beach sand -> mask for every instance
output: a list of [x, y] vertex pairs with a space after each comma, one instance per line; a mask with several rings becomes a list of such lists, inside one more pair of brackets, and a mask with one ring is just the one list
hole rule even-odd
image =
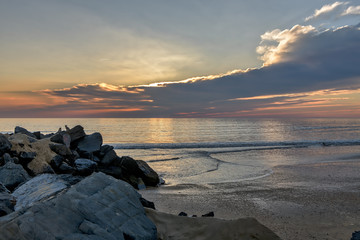
[[225, 219], [234, 219], [250, 217], [256, 218], [259, 222], [273, 231], [281, 238], [285, 240], [324, 239], [343, 240], [349, 240], [353, 231], [360, 230], [360, 163], [354, 159], [346, 161], [285, 166], [278, 166], [273, 169], [273, 174], [264, 178], [230, 183], [207, 184], [205, 185], [189, 184], [159, 187], [140, 191], [144, 198], [154, 202], [157, 209], [166, 213], [177, 214], [183, 211], [191, 215], [195, 214], [199, 216], [214, 210], [215, 217]]

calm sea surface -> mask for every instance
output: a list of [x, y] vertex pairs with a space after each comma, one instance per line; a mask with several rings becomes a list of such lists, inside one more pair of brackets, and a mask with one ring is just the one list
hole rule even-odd
[[114, 119], [103, 118], [75, 119], [0, 119], [0, 132], [5, 133], [13, 132], [15, 126], [21, 126], [31, 131], [40, 131], [44, 133], [56, 132], [60, 127], [64, 128], [65, 124], [71, 127], [79, 124], [83, 126], [88, 134], [95, 132], [99, 132], [103, 135], [104, 143], [113, 145], [120, 156], [130, 156], [136, 159], [146, 160], [155, 170], [161, 174], [168, 184], [191, 183], [207, 183], [226, 182], [246, 180], [267, 176], [271, 174], [273, 166], [332, 161], [349, 161], [360, 160], [360, 119], [216, 119], [159, 119], [155, 118], [139, 119], [118, 118]]

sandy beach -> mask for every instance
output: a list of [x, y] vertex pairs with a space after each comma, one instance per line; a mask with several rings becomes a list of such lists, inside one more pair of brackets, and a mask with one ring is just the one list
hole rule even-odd
[[230, 183], [208, 184], [202, 185], [192, 184], [168, 186], [143, 190], [140, 193], [147, 199], [155, 202], [156, 208], [160, 211], [167, 213], [177, 214], [182, 211], [192, 215], [200, 216], [210, 211], [214, 211], [217, 218], [228, 219], [235, 219], [249, 217], [255, 218], [282, 238], [291, 240], [318, 239], [349, 240], [353, 231], [360, 229], [360, 211], [359, 207], [360, 193], [360, 162], [355, 158], [340, 161], [315, 164], [307, 164], [275, 167], [271, 175], [260, 179]]

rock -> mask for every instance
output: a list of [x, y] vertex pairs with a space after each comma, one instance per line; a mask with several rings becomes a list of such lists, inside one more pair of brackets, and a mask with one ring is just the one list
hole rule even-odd
[[159, 183], [160, 185], [164, 185], [165, 184], [165, 180], [164, 179], [160, 177], [159, 179]]
[[64, 161], [64, 157], [61, 156], [61, 155], [57, 155], [53, 157], [50, 163], [51, 167], [56, 170], [59, 169], [59, 168], [63, 162]]
[[0, 167], [0, 182], [8, 189], [12, 191], [14, 189], [20, 184], [31, 178], [21, 165], [13, 163], [14, 162], [7, 162], [4, 166]]
[[0, 184], [0, 217], [4, 216], [14, 211], [14, 206], [16, 202], [16, 199], [11, 195], [9, 190], [1, 183]]
[[19, 160], [21, 164], [25, 165], [32, 161], [35, 158], [37, 154], [36, 152], [23, 152], [23, 151], [17, 156], [19, 156]]
[[121, 167], [115, 166], [99, 166], [98, 169], [99, 171], [111, 176], [115, 177], [115, 178], [124, 180], [124, 175], [123, 175]]
[[62, 163], [59, 168], [58, 171], [61, 173], [67, 174], [71, 174], [76, 171], [75, 170], [75, 169], [69, 165], [65, 162], [62, 162]]
[[42, 174], [35, 177], [23, 184], [15, 190], [12, 194], [17, 200], [15, 207], [16, 211], [22, 208], [28, 207], [39, 201], [50, 197], [63, 190], [67, 188], [68, 186], [65, 181], [56, 175], [52, 174]]
[[214, 217], [214, 212], [210, 211], [212, 212], [210, 212], [206, 214], [202, 215], [202, 217]]
[[360, 231], [356, 231], [352, 233], [352, 238], [349, 240], [360, 240]]
[[69, 186], [77, 184], [79, 182], [85, 178], [83, 176], [68, 174], [60, 174], [58, 175], [57, 176], [66, 182]]
[[37, 138], [36, 135], [35, 135], [27, 130], [28, 129], [23, 128], [19, 126], [16, 126], [14, 132], [16, 134], [20, 133], [23, 134], [24, 134], [30, 137], [35, 139]]
[[3, 158], [4, 164], [8, 162], [12, 162], [15, 163], [15, 161], [11, 156], [10, 154], [6, 153], [3, 155]]
[[54, 143], [50, 143], [49, 146], [51, 150], [57, 154], [65, 157], [67, 156], [71, 156], [72, 154], [72, 152], [69, 147], [68, 147], [64, 144]]
[[181, 212], [177, 215], [180, 216], [188, 216], [188, 214], [184, 212]]
[[80, 158], [75, 160], [75, 167], [77, 172], [81, 175], [89, 175], [95, 171], [97, 166], [96, 162], [92, 161], [88, 159], [82, 158]]
[[[68, 134], [64, 131], [60, 131], [62, 130], [60, 128], [59, 131], [52, 136], [50, 138], [51, 142], [62, 144], [65, 144], [64, 140], [63, 135]], [[65, 138], [67, 138], [66, 136]]]
[[100, 163], [106, 166], [111, 165], [118, 157], [115, 151], [113, 150], [111, 150], [107, 152], [100, 161]]
[[155, 211], [155, 204], [152, 202], [145, 199], [141, 197], [140, 200], [140, 201], [143, 206], [143, 207], [150, 208], [154, 209]]
[[114, 147], [109, 145], [102, 145], [100, 149], [99, 156], [101, 158], [103, 158], [106, 154], [107, 153], [112, 150], [114, 149]]
[[136, 162], [142, 172], [141, 176], [140, 176], [143, 180], [146, 186], [157, 186], [160, 182], [160, 180], [158, 174], [144, 161], [140, 160], [136, 160]]
[[43, 133], [42, 135], [40, 131], [35, 131], [37, 132], [33, 132], [33, 134], [36, 138], [36, 139], [40, 140], [40, 139], [44, 138], [44, 137]]
[[4, 155], [3, 154], [10, 151], [12, 147], [12, 145], [6, 136], [0, 133], [0, 155]]
[[95, 173], [73, 186], [64, 193], [50, 200], [44, 202], [40, 202], [23, 211], [18, 211], [0, 219], [0, 239], [14, 240], [17, 239], [36, 239], [40, 240], [47, 239], [113, 239], [157, 240], [157, 233], [155, 225], [146, 217], [144, 209], [139, 200], [140, 196], [129, 184], [106, 175], [102, 173]]
[[93, 133], [93, 134], [86, 136], [81, 140], [79, 142], [77, 146], [78, 151], [80, 155], [81, 156], [85, 157], [89, 157], [95, 152], [101, 151], [100, 150], [100, 148], [102, 144], [102, 137], [100, 133]]
[[23, 152], [36, 152], [36, 157], [27, 164], [27, 168], [35, 175], [48, 172], [53, 172], [52, 167], [51, 169], [50, 163], [53, 158], [56, 154], [51, 150], [49, 146], [50, 140], [49, 138], [42, 139], [35, 142], [31, 143], [26, 135], [22, 134], [15, 134], [11, 136], [10, 135], [9, 140], [12, 144], [11, 151], [19, 155]]
[[70, 136], [71, 140], [71, 144], [72, 144], [77, 141], [85, 137], [86, 135], [86, 134], [83, 127], [79, 125], [76, 126], [71, 129], [67, 130], [67, 132]]
[[133, 158], [126, 156], [122, 156], [124, 157], [118, 158], [113, 163], [114, 166], [118, 166], [122, 168], [124, 170], [123, 172], [129, 175], [133, 175], [137, 177], [140, 177], [142, 174], [142, 172], [137, 163]]
[[137, 187], [135, 187], [139, 190], [141, 190], [146, 189], [146, 185], [145, 184], [141, 178], [138, 178], [137, 181]]

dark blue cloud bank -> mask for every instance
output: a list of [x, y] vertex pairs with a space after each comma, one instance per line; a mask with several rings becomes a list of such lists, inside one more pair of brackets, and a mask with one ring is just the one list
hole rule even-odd
[[[318, 93], [318, 95], [336, 95], [347, 91], [353, 93], [360, 89], [360, 25], [346, 26], [334, 29], [318, 30], [314, 27], [297, 25], [290, 29], [270, 31], [264, 34], [258, 50], [264, 62], [264, 67], [215, 76], [198, 78], [178, 82], [155, 84], [147, 86], [120, 87], [105, 84], [79, 85], [69, 89], [47, 90], [39, 92], [55, 99], [63, 98], [64, 104], [52, 106], [51, 111], [58, 110], [64, 111], [68, 109], [77, 110], [89, 109], [88, 114], [81, 116], [104, 117], [148, 117], [213, 116], [217, 117], [226, 116], [250, 116], [259, 109], [280, 105], [285, 106], [297, 105], [311, 102], [316, 104], [320, 99], [306, 99], [306, 97], [316, 95], [315, 91], [326, 90]], [[46, 112], [51, 109], [37, 109], [36, 111]], [[89, 110], [100, 110], [93, 113]]]

